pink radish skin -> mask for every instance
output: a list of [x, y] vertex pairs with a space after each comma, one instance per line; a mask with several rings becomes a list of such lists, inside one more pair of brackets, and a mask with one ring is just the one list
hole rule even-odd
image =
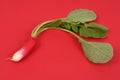
[[31, 37], [27, 43], [21, 48], [16, 52], [14, 53], [11, 59], [11, 60], [15, 62], [19, 62], [21, 60], [30, 53], [30, 51], [34, 48], [36, 41], [35, 39]]

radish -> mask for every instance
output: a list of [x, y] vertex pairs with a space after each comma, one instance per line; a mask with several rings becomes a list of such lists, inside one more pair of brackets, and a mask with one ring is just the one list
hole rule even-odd
[[28, 55], [35, 45], [36, 41], [35, 38], [37, 38], [40, 33], [48, 29], [57, 29], [65, 31], [75, 36], [82, 45], [85, 56], [88, 60], [94, 63], [105, 63], [111, 60], [111, 59], [113, 55], [113, 49], [111, 45], [107, 43], [93, 42], [89, 42], [85, 40], [78, 35], [80, 35], [87, 38], [89, 37], [92, 38], [105, 38], [108, 30], [105, 26], [98, 24], [94, 22], [93, 22], [96, 18], [97, 17], [95, 13], [93, 11], [86, 9], [76, 9], [78, 10], [71, 11], [65, 18], [61, 18], [53, 20], [46, 21], [42, 23], [37, 25], [33, 30], [31, 34], [31, 37], [29, 41], [20, 49], [12, 56], [11, 60], [15, 62], [18, 62], [24, 58], [24, 57]]
[[27, 43], [21, 48], [16, 52], [14, 53], [11, 59], [11, 60], [15, 62], [19, 62], [21, 60], [27, 55], [28, 55], [30, 51], [34, 48], [36, 41], [35, 39], [31, 37]]

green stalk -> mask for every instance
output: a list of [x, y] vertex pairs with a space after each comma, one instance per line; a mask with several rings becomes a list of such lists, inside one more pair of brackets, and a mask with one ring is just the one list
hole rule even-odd
[[32, 32], [31, 35], [33, 38], [36, 38], [40, 32], [44, 31], [44, 25], [46, 25], [48, 23], [52, 22], [54, 20], [49, 20], [51, 21], [47, 21], [37, 25]]
[[47, 21], [37, 25], [34, 29], [31, 34], [32, 37], [35, 38], [42, 32], [48, 29], [58, 29], [69, 33], [73, 35], [77, 38], [79, 38], [77, 39], [81, 42], [88, 42], [86, 41], [79, 36], [75, 33], [69, 30], [58, 27], [49, 27], [46, 25], [57, 20], [61, 20], [62, 22], [66, 22], [65, 18], [59, 18], [61, 19], [51, 20]]
[[[86, 41], [80, 37], [80, 36], [73, 32], [66, 29], [60, 28], [51, 27], [40, 29], [38, 29], [42, 27], [36, 27], [34, 30], [34, 32], [32, 32], [32, 37], [36, 38], [40, 33], [48, 29], [58, 29], [69, 33], [73, 35], [81, 42], [88, 42]], [[39, 31], [38, 32], [38, 30], [39, 30]]]
[[[46, 21], [42, 23], [37, 25], [34, 29], [31, 34], [32, 37], [35, 38], [37, 37], [39, 33], [45, 30], [47, 29], [45, 28], [48, 28], [47, 24], [48, 24], [55, 21], [60, 20], [62, 21], [60, 22], [68, 22], [64, 19], [66, 18], [62, 18], [58, 19]], [[52, 27], [52, 26], [51, 25], [51, 27]]]

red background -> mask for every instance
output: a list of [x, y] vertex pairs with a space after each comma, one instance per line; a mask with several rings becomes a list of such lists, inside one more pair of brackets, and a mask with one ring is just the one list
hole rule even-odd
[[[120, 31], [120, 1], [118, 0], [0, 0], [0, 54], [0, 80], [120, 80], [120, 35], [119, 37]], [[82, 45], [78, 43], [76, 38], [70, 34], [67, 33], [62, 31], [56, 30], [48, 30], [39, 35], [36, 51], [35, 49], [32, 54], [22, 61], [18, 63], [14, 63], [6, 59], [9, 57], [27, 41], [33, 28], [39, 23], [48, 20], [64, 17], [72, 10], [78, 8], [83, 8], [90, 9], [94, 10], [97, 14], [99, 18], [95, 21], [97, 22], [107, 26], [109, 28], [108, 37], [104, 39], [100, 39], [94, 40], [94, 41], [103, 42], [108, 42], [112, 44], [114, 49], [114, 55], [113, 59], [109, 62], [105, 64], [94, 64], [90, 62], [84, 57], [83, 52], [81, 46]], [[93, 41], [93, 40], [94, 39], [89, 39], [89, 41]]]

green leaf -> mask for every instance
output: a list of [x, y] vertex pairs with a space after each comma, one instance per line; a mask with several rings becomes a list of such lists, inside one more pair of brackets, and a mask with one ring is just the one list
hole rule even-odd
[[42, 26], [44, 26], [44, 28], [49, 27], [58, 27], [62, 22], [62, 20], [60, 19], [56, 20], [50, 21]]
[[94, 63], [105, 63], [109, 61], [109, 59], [110, 61], [113, 55], [113, 49], [111, 45], [107, 43], [103, 43], [93, 42], [82, 42], [83, 49], [85, 53], [85, 55], [88, 59]]
[[86, 37], [98, 38], [102, 38], [106, 37], [106, 34], [108, 30], [107, 28], [99, 24], [93, 22], [89, 24], [86, 24], [86, 26], [82, 26], [79, 30], [80, 35]]
[[63, 27], [70, 30], [71, 28], [70, 24], [68, 23], [66, 23]]
[[71, 27], [71, 31], [72, 31], [77, 33], [79, 30], [79, 24], [81, 23], [72, 22], [70, 23], [69, 23]]
[[74, 32], [78, 32], [79, 30], [80, 29], [76, 26], [72, 26], [72, 29]]
[[92, 10], [84, 9], [76, 9], [78, 10], [71, 11], [68, 15], [66, 19], [67, 21], [74, 22], [84, 22], [82, 23], [92, 21], [96, 19], [96, 15]]
[[67, 29], [74, 32], [78, 32], [79, 31], [79, 27], [78, 23], [71, 23], [65, 22], [61, 25], [59, 26], [62, 28]]

